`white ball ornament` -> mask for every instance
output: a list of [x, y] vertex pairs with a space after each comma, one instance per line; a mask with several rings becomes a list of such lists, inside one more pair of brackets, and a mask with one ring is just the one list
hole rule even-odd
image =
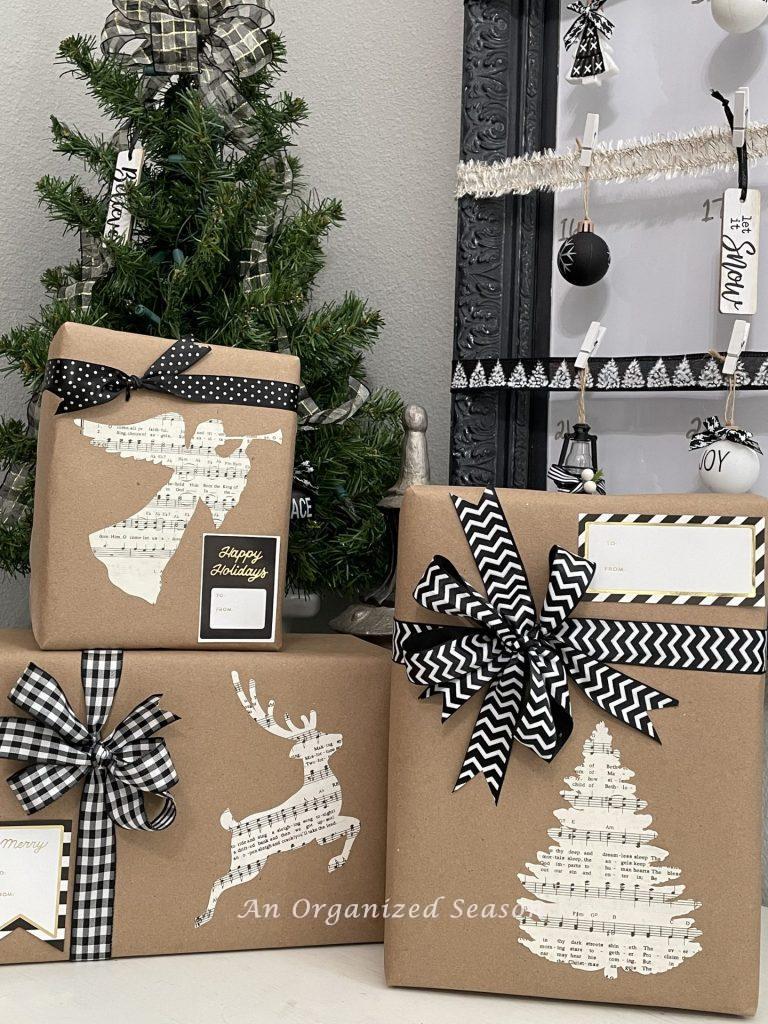
[[583, 489], [584, 493], [589, 494], [593, 494], [597, 491], [597, 487], [596, 483], [592, 480], [586, 480], [583, 485]]
[[768, 0], [711, 0], [711, 9], [714, 19], [718, 25], [726, 31], [733, 34], [741, 34], [749, 32], [759, 27], [768, 16]]
[[712, 491], [720, 493], [747, 493], [759, 477], [760, 461], [757, 453], [744, 445], [726, 440], [719, 440], [703, 449], [699, 462], [699, 474], [704, 484]]
[[588, 468], [584, 468], [581, 472], [580, 476], [581, 480], [586, 482], [594, 479], [595, 474], [593, 470]]

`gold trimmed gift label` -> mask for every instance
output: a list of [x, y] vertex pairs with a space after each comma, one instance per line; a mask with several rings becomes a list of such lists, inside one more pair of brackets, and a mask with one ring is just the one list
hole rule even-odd
[[595, 602], [688, 604], [765, 607], [765, 520], [760, 517], [731, 516], [616, 514], [603, 513], [579, 515], [579, 554], [596, 563], [595, 575], [582, 600]]
[[0, 941], [17, 929], [25, 930], [58, 950], [63, 951], [65, 937], [72, 825], [72, 821], [0, 822]]
[[280, 547], [280, 537], [270, 536], [204, 534], [203, 542], [199, 642], [250, 643], [270, 643], [274, 641]]

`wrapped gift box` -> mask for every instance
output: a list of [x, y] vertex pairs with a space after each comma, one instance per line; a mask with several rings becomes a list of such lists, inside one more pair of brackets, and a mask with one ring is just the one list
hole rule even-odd
[[391, 719], [387, 891], [391, 906], [404, 908], [386, 923], [386, 970], [389, 984], [662, 1006], [750, 1015], [757, 1006], [759, 956], [762, 744], [765, 655], [764, 500], [756, 496], [707, 494], [606, 497], [435, 487], [409, 490], [401, 516]]
[[1, 713], [0, 754], [8, 759], [0, 788], [0, 963], [115, 957], [378, 941], [383, 937], [387, 723], [390, 674], [388, 653], [352, 637], [292, 635], [281, 653], [125, 651], [84, 654], [37, 651], [28, 632], [0, 632]]
[[280, 620], [293, 471], [299, 362], [290, 356], [131, 335], [69, 323], [59, 330], [50, 348], [47, 381], [41, 407], [31, 559], [31, 618], [37, 643], [45, 649], [81, 649], [89, 647], [163, 648], [224, 647], [275, 649], [281, 645]]

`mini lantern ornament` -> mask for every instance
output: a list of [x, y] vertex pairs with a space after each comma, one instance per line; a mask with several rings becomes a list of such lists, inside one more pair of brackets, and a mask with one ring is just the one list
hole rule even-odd
[[703, 430], [691, 439], [690, 450], [703, 450], [699, 462], [699, 474], [702, 481], [710, 490], [720, 493], [747, 493], [752, 487], [759, 476], [761, 448], [750, 432], [734, 426], [723, 426], [717, 416], [705, 418]]
[[714, 19], [719, 26], [729, 33], [736, 34], [742, 34], [750, 32], [759, 27], [768, 17], [768, 0], [711, 0], [711, 11]]
[[578, 223], [577, 231], [563, 242], [557, 255], [557, 266], [562, 277], [569, 283], [579, 287], [591, 286], [601, 280], [606, 274], [610, 266], [611, 256], [607, 243], [594, 232], [594, 225], [588, 218]]
[[549, 468], [547, 475], [554, 483], [558, 491], [566, 493], [606, 494], [603, 473], [597, 466], [597, 437], [590, 432], [590, 427], [585, 423], [576, 423], [572, 432], [565, 434], [559, 460]]

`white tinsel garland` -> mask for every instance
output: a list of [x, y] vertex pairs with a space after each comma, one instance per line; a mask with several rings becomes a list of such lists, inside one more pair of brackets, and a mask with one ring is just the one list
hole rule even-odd
[[[598, 144], [594, 149], [589, 181], [620, 182], [703, 175], [737, 168], [737, 156], [729, 128], [710, 127], [688, 133]], [[489, 163], [473, 160], [459, 164], [457, 196], [471, 195], [477, 198], [489, 198], [512, 194], [526, 194], [535, 190], [558, 191], [580, 188], [584, 180], [584, 169], [579, 163], [579, 150], [578, 146], [563, 154], [550, 150]], [[751, 123], [747, 133], [749, 160], [753, 163], [768, 157], [768, 123]]]

